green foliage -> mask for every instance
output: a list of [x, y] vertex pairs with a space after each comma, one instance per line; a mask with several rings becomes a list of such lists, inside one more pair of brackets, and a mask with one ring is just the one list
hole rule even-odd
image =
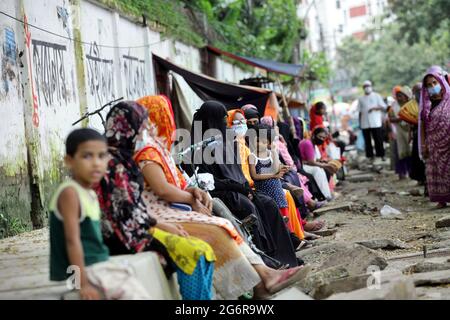
[[30, 230], [29, 226], [28, 226], [18, 218], [17, 217], [13, 217], [5, 216], [4, 214], [0, 213], [0, 239], [6, 237], [14, 236], [18, 234], [23, 233]]
[[330, 63], [326, 57], [325, 53], [321, 52], [313, 54], [307, 51], [303, 55], [303, 62], [308, 66], [307, 73], [304, 75], [308, 78], [312, 78], [320, 82], [321, 84], [326, 85], [328, 84], [331, 74], [331, 67]]
[[204, 13], [210, 25], [218, 36], [216, 39], [212, 39], [212, 44], [222, 49], [238, 54], [287, 62], [292, 62], [294, 47], [298, 41], [303, 27], [296, 14], [296, 0], [272, 0], [260, 1], [236, 0], [232, 1], [220, 0], [185, 0], [184, 2]]
[[201, 36], [195, 31], [196, 29], [193, 23], [186, 15], [183, 4], [179, 1], [173, 0], [102, 0], [111, 6], [116, 7], [123, 11], [139, 17], [144, 14], [151, 20], [157, 22], [163, 26], [166, 34], [174, 38], [199, 47], [204, 45], [205, 43]]
[[429, 35], [438, 30], [448, 29], [448, 21], [450, 18], [450, 6], [448, 0], [391, 0], [391, 7], [392, 11], [395, 15], [400, 26], [400, 33], [408, 42], [408, 44], [413, 44], [420, 38], [424, 38], [424, 40], [429, 42], [433, 39]]
[[[394, 85], [412, 85], [421, 80], [426, 69], [432, 65], [446, 65], [450, 59], [450, 15], [444, 16], [434, 7], [446, 2], [447, 6], [441, 7], [442, 11], [448, 11], [448, 0], [431, 0], [427, 1], [417, 0], [393, 1], [392, 9], [397, 18], [390, 24], [382, 29], [378, 34], [374, 34], [376, 40], [369, 42], [364, 42], [351, 38], [346, 39], [338, 50], [338, 67], [347, 70], [354, 86], [360, 86], [364, 80], [369, 79], [373, 81], [377, 90], [389, 95]], [[440, 17], [435, 21], [434, 17]]]

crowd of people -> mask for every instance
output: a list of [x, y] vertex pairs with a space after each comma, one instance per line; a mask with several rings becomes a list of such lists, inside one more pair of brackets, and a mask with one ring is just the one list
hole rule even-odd
[[384, 141], [389, 142], [390, 150], [391, 167], [401, 179], [409, 178], [415, 180], [420, 186], [424, 186], [424, 194], [429, 197], [431, 202], [437, 202], [437, 208], [445, 208], [450, 200], [450, 142], [449, 138], [450, 122], [449, 97], [450, 93], [448, 75], [441, 67], [435, 66], [428, 69], [422, 81], [417, 83], [411, 88], [406, 85], [395, 86], [392, 91], [392, 96], [388, 97], [385, 102], [379, 93], [373, 92], [371, 81], [366, 81], [363, 85], [365, 95], [358, 100], [358, 106], [360, 125], [363, 133], [367, 158], [374, 159], [372, 140], [375, 142], [376, 156], [385, 161]]
[[[65, 162], [72, 175], [58, 188], [50, 203], [50, 279], [58, 281], [68, 278], [67, 268], [73, 264], [80, 268], [80, 294], [82, 299], [150, 299], [149, 294], [129, 270], [111, 263], [108, 256], [152, 251], [157, 253], [168, 278], [176, 273], [182, 298], [203, 300], [248, 298], [263, 299], [304, 278], [310, 270], [301, 258], [301, 252], [320, 237], [314, 233], [326, 227], [326, 222], [315, 218], [314, 211], [334, 200], [336, 186], [345, 176], [343, 152], [345, 148], [324, 126], [325, 105], [320, 102], [311, 107], [309, 123], [298, 116], [284, 121], [260, 114], [256, 106], [246, 105], [230, 110], [218, 101], [207, 101], [194, 113], [190, 145], [201, 146], [189, 155], [190, 164], [176, 163], [172, 152], [176, 137], [176, 125], [170, 100], [166, 96], [158, 95], [118, 103], [108, 112], [104, 135], [90, 128], [76, 129], [67, 136]], [[441, 69], [432, 69], [412, 91], [405, 86], [394, 88], [395, 101], [388, 107], [379, 94], [373, 92], [371, 82], [364, 82], [365, 96], [359, 99], [360, 122], [364, 137], [367, 157], [373, 158], [372, 138], [375, 142], [376, 156], [384, 158], [383, 133], [383, 111], [387, 111], [386, 123], [390, 129], [397, 174], [401, 177], [408, 175], [422, 183], [427, 183], [430, 199], [444, 206], [450, 201], [450, 87]], [[213, 190], [203, 191], [185, 176], [209, 173], [215, 182]], [[411, 100], [422, 107], [416, 124], [406, 123], [401, 110]], [[221, 143], [212, 145], [202, 143], [209, 130], [220, 133]], [[223, 217], [215, 209], [220, 202], [234, 217]], [[239, 222], [253, 219], [249, 229], [241, 230]], [[204, 153], [210, 153], [211, 159], [205, 159]]]

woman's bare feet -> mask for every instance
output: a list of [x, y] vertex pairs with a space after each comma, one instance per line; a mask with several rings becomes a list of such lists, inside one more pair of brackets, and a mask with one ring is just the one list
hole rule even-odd
[[[284, 270], [278, 270], [272, 269], [264, 265], [255, 265], [256, 270], [260, 276], [264, 285], [265, 289], [269, 294], [273, 294], [293, 284], [298, 281], [302, 280], [308, 274], [311, 269], [311, 266], [301, 266]], [[264, 290], [257, 286], [254, 290], [258, 290], [257, 294], [264, 296], [267, 293]]]
[[304, 230], [309, 232], [312, 231], [318, 231], [322, 229], [325, 225], [325, 221], [321, 220], [314, 220], [316, 221], [308, 222], [304, 225]]

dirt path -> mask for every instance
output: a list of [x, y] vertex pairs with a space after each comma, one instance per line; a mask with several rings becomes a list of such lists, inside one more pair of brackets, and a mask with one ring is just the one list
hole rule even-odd
[[[348, 202], [352, 203], [352, 209], [338, 212], [329, 212], [319, 217], [327, 221], [328, 226], [332, 227], [338, 224], [338, 231], [334, 236], [325, 238], [322, 242], [338, 241], [353, 242], [374, 239], [399, 239], [412, 248], [392, 251], [378, 250], [381, 255], [387, 258], [397, 255], [418, 252], [422, 252], [424, 244], [430, 250], [448, 247], [445, 237], [441, 236], [442, 232], [436, 229], [435, 224], [436, 220], [450, 214], [450, 208], [435, 210], [435, 204], [430, 203], [426, 196], [413, 196], [408, 193], [412, 190], [423, 192], [423, 187], [418, 187], [415, 181], [407, 180], [399, 181], [396, 175], [391, 172], [384, 172], [380, 174], [373, 174], [375, 181], [361, 182], [346, 182], [344, 186], [337, 189], [340, 195], [334, 204]], [[382, 218], [379, 211], [384, 205], [388, 205], [399, 210], [403, 213], [395, 219]]]
[[[450, 228], [436, 229], [435, 222], [442, 217], [450, 215], [450, 208], [442, 210], [433, 210], [434, 206], [425, 197], [408, 195], [410, 190], [423, 190], [410, 180], [399, 181], [393, 173], [387, 171], [380, 174], [372, 173], [374, 181], [358, 182], [345, 182], [342, 187], [337, 188], [339, 196], [331, 205], [350, 203], [352, 208], [341, 211], [329, 211], [319, 217], [326, 220], [328, 228], [337, 228], [336, 234], [314, 241], [313, 248], [300, 251], [299, 255], [309, 264], [317, 268], [333, 254], [333, 250], [316, 252], [310, 250], [329, 245], [350, 244], [362, 241], [378, 239], [399, 240], [408, 248], [392, 250], [379, 249], [375, 251], [389, 263], [386, 269], [395, 269], [404, 272], [405, 268], [415, 263], [436, 261], [440, 263], [450, 258]], [[47, 228], [0, 240], [0, 299], [22, 298], [29, 299], [39, 298], [56, 300], [64, 288], [48, 281], [48, 230]], [[450, 299], [450, 286], [446, 284], [432, 287], [421, 286], [416, 289], [419, 299]], [[396, 219], [381, 218], [380, 210], [386, 204], [403, 212]], [[426, 246], [429, 258], [423, 259], [423, 246]], [[436, 258], [435, 250], [442, 253]], [[354, 171], [349, 173], [349, 176], [359, 173]], [[356, 265], [364, 262], [355, 261]]]

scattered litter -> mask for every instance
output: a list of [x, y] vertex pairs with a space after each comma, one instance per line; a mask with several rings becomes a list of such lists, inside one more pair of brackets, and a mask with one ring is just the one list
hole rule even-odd
[[410, 194], [411, 193], [404, 191], [400, 191], [402, 192], [398, 192], [397, 194], [403, 196], [409, 196]]
[[380, 212], [382, 217], [386, 218], [395, 217], [402, 214], [400, 211], [388, 205], [384, 205], [381, 209]]

